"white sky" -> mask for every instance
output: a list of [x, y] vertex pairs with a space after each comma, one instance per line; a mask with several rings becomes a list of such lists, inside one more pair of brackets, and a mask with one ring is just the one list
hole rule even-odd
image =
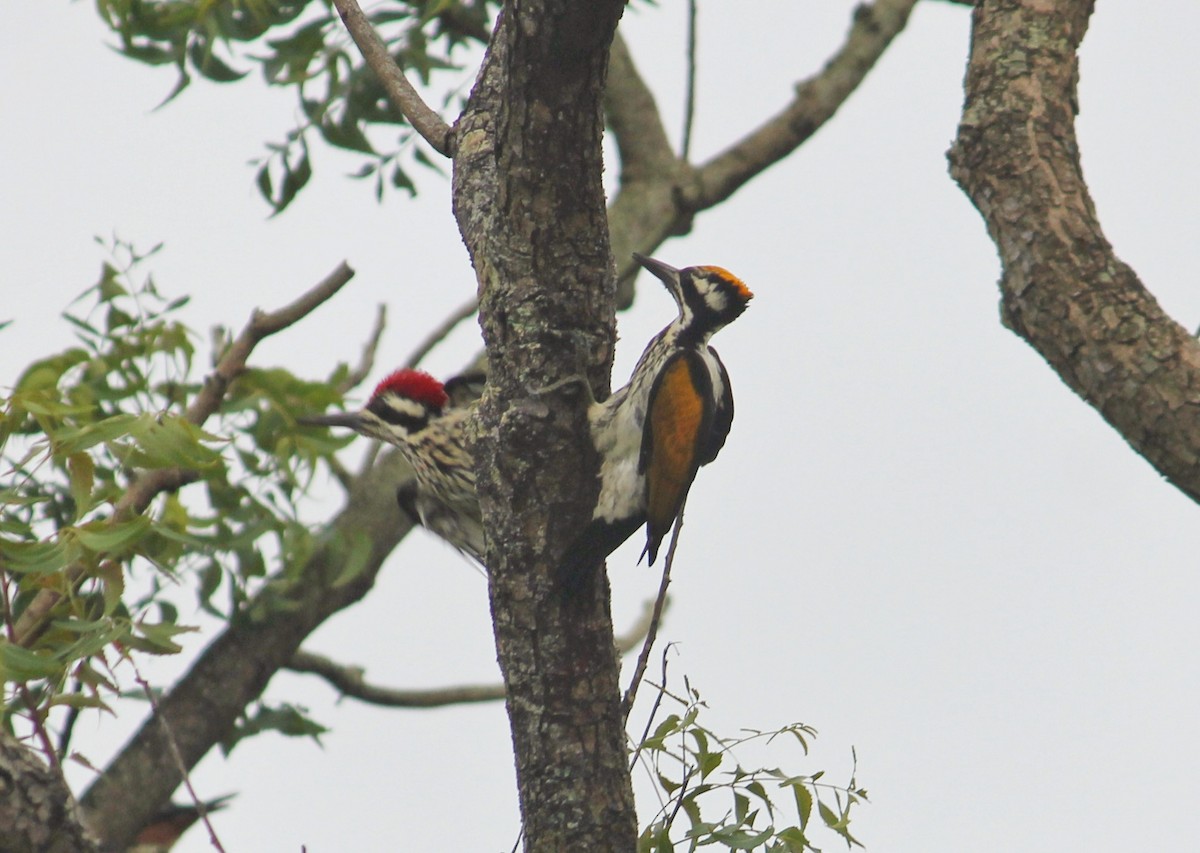
[[[738, 272], [758, 295], [747, 314], [716, 340], [737, 391], [737, 424], [719, 461], [701, 474], [690, 498], [664, 640], [679, 642], [673, 675], [687, 675], [711, 705], [706, 723], [727, 733], [803, 721], [821, 730], [812, 758], [783, 757], [788, 769], [845, 780], [852, 745], [873, 803], [858, 810], [852, 830], [876, 852], [1190, 850], [1200, 833], [1195, 769], [1200, 762], [1194, 510], [997, 320], [997, 261], [978, 216], [947, 176], [944, 155], [957, 126], [970, 11], [926, 1], [868, 81], [818, 137], [656, 254], [674, 264], [718, 263]], [[347, 258], [360, 274], [329, 308], [256, 352], [256, 361], [319, 377], [337, 360], [355, 359], [379, 301], [392, 310], [376, 374], [399, 362], [432, 325], [472, 293], [472, 276], [449, 210], [449, 183], [423, 174], [417, 203], [395, 194], [379, 207], [368, 185], [339, 178], [355, 164], [316, 149], [317, 179], [287, 213], [269, 222], [246, 163], [292, 126], [292, 93], [264, 91], [255, 79], [224, 88], [198, 83], [166, 109], [151, 113], [174, 80], [111, 53], [91, 4], [20, 3], [7, 8], [9, 41], [0, 57], [0, 267], [5, 274], [0, 386], [10, 385], [25, 362], [71, 343], [58, 312], [94, 278], [104, 255], [91, 238], [115, 233], [144, 247], [167, 243], [151, 267], [163, 291], [192, 294], [191, 325], [243, 324], [254, 306], [278, 307]], [[284, 673], [270, 684], [269, 700], [303, 702], [332, 729], [322, 748], [268, 734], [205, 761], [193, 777], [203, 796], [240, 792], [215, 822], [227, 851], [510, 850], [518, 829], [508, 728], [501, 705], [434, 711], [386, 711], [335, 700], [323, 682]], [[1100, 3], [1083, 50], [1080, 134], [1087, 176], [1109, 238], [1176, 319], [1193, 329], [1199, 320], [1195, 85], [1200, 7], [1188, 1]], [[385, 567], [371, 600], [331, 620], [306, 646], [366, 668], [376, 682], [415, 688], [497, 679], [483, 581], [447, 549], [414, 533]], [[853, 3], [712, 3], [702, 9], [696, 156], [710, 156], [784, 103], [794, 82], [817, 69], [841, 42]], [[683, 13], [679, 3], [629, 8], [623, 28], [677, 138]], [[670, 301], [650, 283], [621, 325], [615, 385], [624, 381], [646, 338], [671, 318]], [[629, 625], [657, 579], [636, 562], [636, 542], [610, 561], [618, 626]], [[101, 766], [139, 716], [80, 722], [75, 744]], [[435, 373], [452, 373], [474, 348], [470, 327], [428, 362]], [[195, 829], [177, 849], [189, 853], [211, 849]]]

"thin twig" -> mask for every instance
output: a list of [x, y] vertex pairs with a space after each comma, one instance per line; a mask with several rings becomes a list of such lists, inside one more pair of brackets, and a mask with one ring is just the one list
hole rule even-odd
[[386, 305], [381, 303], [378, 307], [375, 324], [361, 355], [359, 363], [338, 386], [339, 393], [345, 395], [363, 382], [366, 378], [373, 371], [379, 343], [386, 325]]
[[392, 104], [409, 122], [414, 129], [439, 153], [448, 157], [453, 157], [454, 140], [452, 128], [424, 102], [391, 56], [385, 44], [355, 0], [334, 0], [334, 5], [367, 64], [379, 80]]
[[669, 642], [661, 654], [661, 676], [659, 690], [651, 709], [641, 736], [637, 743], [631, 760], [630, 771], [632, 772], [642, 753], [642, 746], [645, 742], [661, 705], [663, 698], [667, 693], [666, 689], [667, 671], [667, 656], [675, 644]]
[[[343, 261], [335, 270], [294, 302], [274, 312], [266, 313], [256, 309], [247, 325], [221, 356], [218, 363], [184, 413], [185, 420], [200, 427], [218, 408], [229, 386], [245, 369], [248, 356], [261, 340], [290, 326], [309, 314], [341, 289], [353, 277], [354, 271]], [[116, 504], [109, 520], [109, 525], [115, 525], [143, 512], [159, 493], [176, 490], [198, 479], [198, 472], [180, 468], [169, 468], [140, 472]], [[64, 593], [47, 588], [40, 591], [21, 614], [14, 628], [15, 644], [28, 647], [44, 632], [51, 610], [62, 600]], [[64, 569], [65, 589], [77, 589], [87, 573], [87, 567], [79, 562]]]
[[181, 774], [182, 780], [200, 819], [208, 830], [211, 845], [221, 853], [226, 853], [208, 817], [208, 807], [198, 796], [192, 784], [187, 767], [172, 731], [165, 717], [161, 714], [159, 705], [152, 689], [141, 673], [133, 659], [128, 656], [128, 660], [134, 671], [136, 683], [142, 688], [151, 706], [153, 715], [158, 719], [173, 760]]
[[17, 690], [29, 713], [29, 718], [47, 761], [51, 767], [61, 776], [62, 770], [57, 753], [45, 725], [45, 721], [26, 684], [22, 682], [17, 685]]
[[695, 105], [696, 55], [697, 29], [697, 5], [696, 0], [688, 0], [688, 7], [686, 56], [687, 60], [687, 70], [683, 132], [680, 155], [680, 159], [686, 162], [689, 156]]
[[[75, 725], [81, 713], [81, 707], [77, 705], [69, 705], [63, 725], [59, 733], [57, 752], [61, 762], [69, 755], [69, 746]], [[72, 694], [82, 694], [82, 681], [76, 677]]]
[[411, 353], [405, 363], [405, 367], [414, 368], [463, 321], [472, 316], [478, 309], [477, 299], [473, 297], [453, 312], [440, 324], [432, 330], [429, 334]]
[[670, 544], [665, 560], [662, 578], [651, 618], [632, 678], [623, 699], [623, 715], [627, 721], [632, 708], [639, 684], [644, 676], [650, 654], [667, 600], [667, 591], [670, 581], [670, 576], [680, 532], [683, 525], [683, 517], [686, 501], [686, 495], [680, 507], [674, 527]]

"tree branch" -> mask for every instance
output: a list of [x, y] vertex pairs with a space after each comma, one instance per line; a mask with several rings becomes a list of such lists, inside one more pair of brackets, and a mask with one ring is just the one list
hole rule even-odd
[[[328, 276], [290, 305], [271, 313], [254, 310], [247, 326], [221, 357], [218, 363], [184, 413], [187, 421], [201, 427], [218, 408], [229, 386], [244, 369], [250, 353], [262, 339], [286, 328], [306, 316], [331, 297], [353, 277], [354, 273], [344, 261]], [[115, 505], [108, 524], [114, 525], [143, 512], [158, 494], [176, 490], [199, 478], [196, 472], [180, 468], [141, 471]], [[13, 631], [13, 643], [28, 647], [42, 634], [52, 610], [64, 597], [64, 592], [46, 587], [38, 593], [18, 618]], [[64, 569], [65, 587], [74, 590], [83, 580], [88, 568], [78, 563]]]
[[1093, 6], [1092, 0], [1003, 0], [975, 8], [963, 119], [950, 155], [951, 173], [982, 214], [1002, 261], [1002, 322], [1032, 345], [1070, 387], [1103, 416], [1157, 470], [1194, 501], [1200, 501], [1200, 345], [1186, 329], [1167, 316], [1130, 267], [1118, 259], [1104, 235], [1083, 177], [1075, 126], [1078, 50]]
[[637, 70], [625, 41], [618, 31], [610, 49], [609, 77], [604, 100], [606, 121], [616, 143], [620, 164], [618, 190], [608, 209], [610, 238], [617, 269], [617, 308], [626, 308], [632, 303], [634, 279], [639, 268], [632, 258], [633, 251], [649, 253], [664, 240], [677, 215], [676, 187], [682, 185], [688, 170], [672, 149], [653, 95]]
[[650, 254], [669, 237], [689, 233], [696, 214], [719, 204], [759, 174], [794, 151], [835, 114], [903, 28], [917, 0], [876, 0], [875, 4], [859, 6], [845, 43], [817, 75], [797, 85], [794, 99], [785, 109], [704, 165], [696, 168], [675, 156], [669, 145], [654, 99], [640, 77], [622, 40], [616, 38], [612, 46], [609, 91], [604, 105], [622, 162], [619, 189], [609, 206], [610, 233], [618, 274], [617, 307], [624, 308], [631, 304], [637, 267], [630, 258], [632, 251]]
[[452, 128], [434, 111], [426, 105], [389, 53], [386, 46], [355, 0], [334, 0], [334, 5], [367, 64], [378, 78], [393, 106], [408, 120], [411, 125], [438, 153], [448, 157], [453, 156], [454, 140]]
[[[332, 614], [361, 599], [369, 591], [384, 560], [412, 526], [395, 505], [395, 484], [412, 473], [397, 451], [385, 453], [376, 466], [356, 480], [345, 508], [326, 526], [316, 551], [300, 566], [286, 566], [277, 571], [223, 632], [203, 650], [186, 674], [159, 701], [158, 713], [149, 716], [81, 799], [89, 823], [108, 845], [125, 850], [134, 836], [168, 800], [182, 779], [162, 732], [159, 717], [170, 727], [185, 765], [190, 770], [217, 743], [227, 736], [247, 705], [260, 695], [271, 677], [292, 658], [303, 639]], [[367, 544], [363, 569], [349, 580], [344, 577], [345, 554], [358, 543]]]
[[386, 304], [381, 303], [378, 307], [375, 324], [361, 355], [359, 363], [355, 368], [350, 371], [338, 387], [339, 392], [344, 395], [358, 386], [368, 377], [374, 368], [379, 343], [386, 326], [387, 310]]
[[844, 45], [828, 62], [819, 74], [797, 85], [794, 98], [785, 109], [734, 145], [699, 168], [693, 185], [686, 189], [688, 206], [695, 210], [705, 209], [724, 201], [751, 178], [791, 153], [831, 118], [862, 81], [891, 42], [903, 29], [917, 0], [876, 0], [874, 4], [857, 6], [849, 34]]
[[[465, 685], [426, 689], [401, 689], [382, 687], [367, 683], [363, 667], [340, 664], [326, 657], [300, 649], [285, 668], [296, 672], [313, 674], [322, 678], [344, 696], [384, 707], [411, 708], [423, 708], [501, 700], [507, 695], [503, 684]], [[616, 639], [617, 654], [625, 654], [637, 646], [657, 624], [667, 602], [665, 596], [647, 601], [638, 620], [630, 630]]]
[[478, 309], [478, 303], [475, 298], [471, 298], [454, 311], [429, 333], [426, 337], [413, 351], [405, 362], [405, 367], [415, 367], [462, 322], [475, 314]]

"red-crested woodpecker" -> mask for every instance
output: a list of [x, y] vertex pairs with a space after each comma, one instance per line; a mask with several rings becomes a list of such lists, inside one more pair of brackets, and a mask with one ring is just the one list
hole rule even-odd
[[429, 530], [483, 565], [485, 541], [476, 491], [476, 481], [468, 434], [474, 405], [451, 405], [446, 386], [426, 372], [406, 368], [395, 371], [380, 382], [364, 408], [359, 411], [303, 418], [298, 422], [307, 425], [344, 427], [396, 446], [413, 468], [416, 483], [401, 484], [396, 495], [401, 507]]

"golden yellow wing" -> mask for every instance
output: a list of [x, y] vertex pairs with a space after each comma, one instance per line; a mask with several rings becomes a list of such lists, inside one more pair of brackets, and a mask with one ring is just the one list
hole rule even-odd
[[711, 380], [707, 368], [698, 354], [688, 351], [673, 357], [662, 370], [651, 393], [641, 456], [641, 467], [647, 478], [647, 543], [645, 552], [653, 565], [662, 538], [668, 533], [699, 467], [702, 444], [710, 431], [713, 412]]

